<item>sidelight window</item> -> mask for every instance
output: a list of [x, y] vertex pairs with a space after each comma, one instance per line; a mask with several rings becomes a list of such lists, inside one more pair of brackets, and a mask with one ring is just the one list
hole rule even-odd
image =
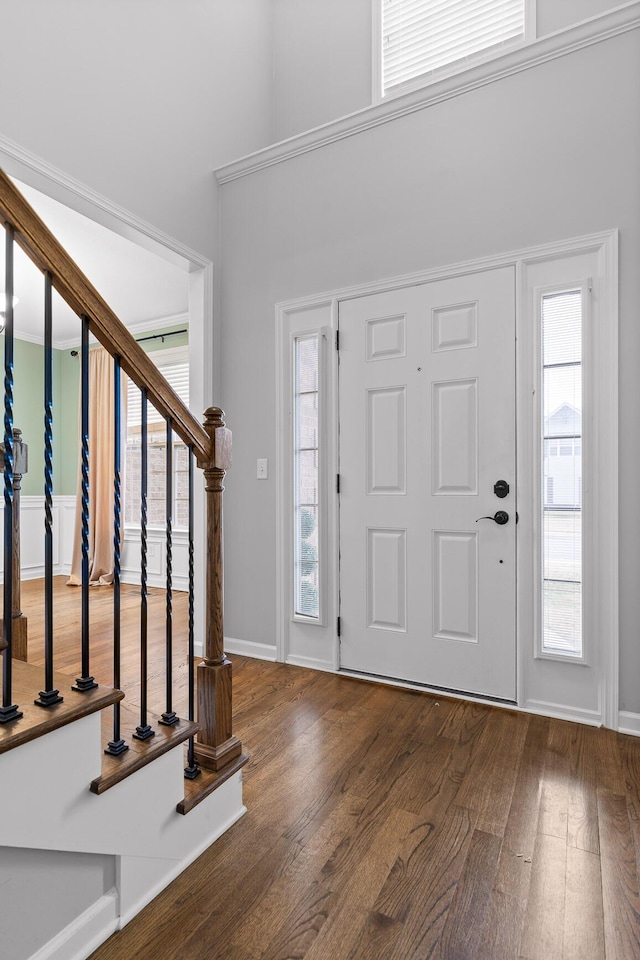
[[319, 591], [320, 587], [319, 568], [319, 333], [294, 338], [294, 444], [294, 615], [319, 621], [320, 612]]
[[543, 654], [579, 658], [583, 656], [582, 610], [583, 606], [583, 507], [582, 496], [583, 364], [582, 340], [583, 322], [583, 290], [579, 289], [546, 293], [541, 298], [542, 365], [541, 442], [542, 483], [541, 516], [542, 543], [541, 650]]

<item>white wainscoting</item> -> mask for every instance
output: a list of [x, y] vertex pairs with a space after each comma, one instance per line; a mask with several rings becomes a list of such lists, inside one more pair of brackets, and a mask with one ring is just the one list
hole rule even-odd
[[[147, 539], [147, 566], [149, 586], [166, 587], [166, 572], [167, 566], [165, 528], [148, 528]], [[140, 583], [140, 528], [126, 526], [121, 566], [121, 580], [126, 583]], [[188, 534], [186, 530], [174, 530], [172, 536], [172, 589], [184, 591], [188, 590]]]
[[[37, 579], [44, 576], [44, 539], [45, 525], [44, 496], [22, 496], [20, 513], [21, 531], [21, 580]], [[54, 496], [52, 513], [53, 525], [53, 555], [54, 575], [68, 575], [71, 567], [75, 513], [75, 496]], [[0, 579], [4, 579], [4, 553], [0, 550]], [[0, 522], [4, 521], [4, 503], [0, 503]]]
[[[21, 580], [37, 579], [44, 576], [44, 531], [45, 505], [44, 496], [22, 496], [21, 501]], [[76, 506], [76, 496], [53, 496], [53, 572], [55, 576], [68, 576], [71, 570]], [[147, 541], [148, 586], [166, 587], [166, 552], [164, 528], [149, 528]], [[122, 581], [126, 583], [140, 583], [140, 528], [126, 527], [125, 532], [122, 559]], [[186, 530], [174, 530], [172, 555], [173, 589], [186, 591], [188, 587], [188, 539]], [[0, 549], [0, 582], [2, 582], [4, 563], [3, 551]], [[0, 507], [0, 522], [4, 521], [4, 503]]]

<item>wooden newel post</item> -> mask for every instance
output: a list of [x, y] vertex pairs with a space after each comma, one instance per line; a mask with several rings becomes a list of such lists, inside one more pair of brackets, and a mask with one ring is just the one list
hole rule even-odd
[[231, 433], [224, 425], [224, 413], [220, 408], [212, 407], [205, 411], [204, 427], [211, 439], [212, 459], [204, 468], [206, 499], [207, 533], [205, 636], [205, 655], [197, 670], [197, 719], [201, 726], [195, 745], [195, 759], [204, 768], [219, 771], [241, 755], [242, 744], [232, 733], [232, 664], [224, 654], [223, 609], [222, 517], [223, 480], [231, 462]]

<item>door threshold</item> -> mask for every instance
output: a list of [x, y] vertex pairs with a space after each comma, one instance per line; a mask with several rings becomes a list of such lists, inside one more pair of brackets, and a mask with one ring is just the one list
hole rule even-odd
[[388, 677], [342, 667], [337, 670], [340, 675], [347, 676], [365, 681], [369, 681], [388, 686], [396, 687], [426, 693], [439, 694], [461, 700], [469, 700], [490, 705], [501, 706], [509, 708], [518, 708], [517, 700], [495, 697], [488, 695], [438, 686], [400, 679]]

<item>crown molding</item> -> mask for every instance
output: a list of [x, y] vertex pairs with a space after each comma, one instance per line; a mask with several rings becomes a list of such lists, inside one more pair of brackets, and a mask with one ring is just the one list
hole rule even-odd
[[632, 0], [609, 11], [521, 46], [496, 58], [402, 95], [389, 99], [260, 150], [217, 168], [215, 172], [218, 183], [224, 184], [317, 149], [480, 88], [494, 82], [557, 59], [638, 28], [640, 24], [640, 0]]
[[[139, 322], [134, 324], [125, 324], [132, 335], [153, 331], [157, 331], [181, 324], [189, 325], [189, 313], [181, 313], [175, 315], [171, 315]], [[53, 342], [54, 348], [59, 350], [74, 349], [79, 349], [80, 343], [79, 337], [74, 337], [66, 340], [58, 340]], [[44, 338], [31, 335], [20, 335], [16, 338], [27, 340], [34, 343], [44, 344]], [[97, 342], [96, 338], [90, 335], [90, 342]]]
[[201, 269], [209, 266], [210, 260], [126, 209], [66, 173], [7, 137], [0, 135], [0, 164], [8, 175], [19, 179], [108, 228], [183, 269]]
[[128, 330], [134, 335], [151, 331], [159, 331], [169, 327], [184, 324], [189, 325], [189, 314], [185, 312], [179, 314], [171, 315], [139, 322], [134, 324], [127, 324]]

